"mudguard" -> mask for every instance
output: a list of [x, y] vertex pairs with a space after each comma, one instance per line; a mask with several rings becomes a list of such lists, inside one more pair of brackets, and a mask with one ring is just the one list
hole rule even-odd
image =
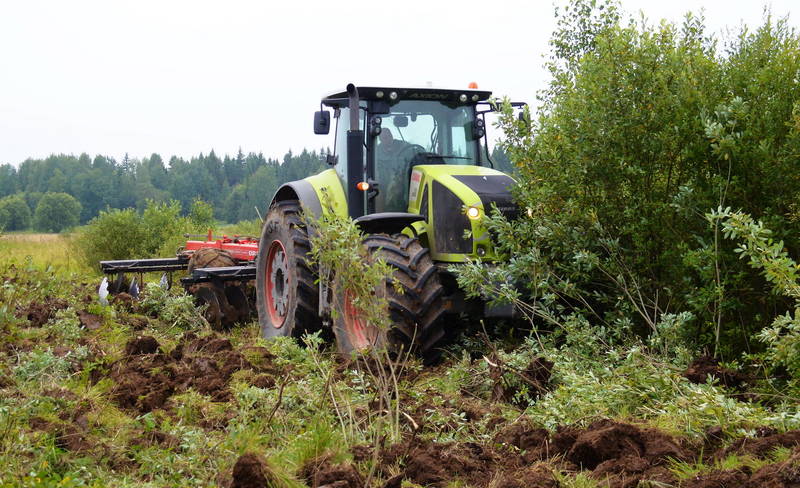
[[277, 190], [271, 201], [270, 205], [280, 201], [291, 200], [298, 200], [302, 206], [316, 218], [332, 213], [339, 216], [347, 217], [347, 203], [339, 176], [333, 168], [307, 178], [286, 183]]

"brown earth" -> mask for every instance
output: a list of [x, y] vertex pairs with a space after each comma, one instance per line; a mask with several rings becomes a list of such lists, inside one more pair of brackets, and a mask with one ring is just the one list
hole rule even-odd
[[721, 384], [734, 389], [740, 389], [748, 382], [748, 376], [740, 372], [721, 366], [718, 360], [709, 356], [701, 356], [694, 360], [683, 374], [691, 383], [700, 384], [706, 383], [710, 377], [716, 380]]
[[42, 302], [32, 302], [26, 307], [18, 307], [15, 314], [18, 318], [22, 318], [28, 320], [31, 327], [41, 327], [54, 318], [57, 311], [65, 309], [68, 307], [67, 301], [59, 298], [48, 297]]
[[176, 437], [170, 434], [156, 430], [151, 430], [149, 431], [141, 431], [140, 434], [132, 439], [129, 444], [132, 446], [155, 447], [159, 447], [172, 450], [179, 448], [180, 444], [180, 440]]
[[159, 344], [153, 337], [145, 336], [133, 339], [126, 344], [125, 357], [110, 366], [110, 376], [116, 384], [112, 392], [113, 399], [121, 408], [134, 409], [143, 413], [163, 408], [171, 395], [191, 389], [208, 396], [214, 401], [224, 402], [230, 399], [228, 382], [232, 374], [241, 370], [250, 370], [257, 374], [259, 385], [266, 386], [271, 382], [264, 376], [278, 372], [269, 360], [257, 366], [246, 359], [240, 352], [235, 350], [229, 340], [214, 334], [199, 338], [194, 333], [186, 333], [177, 346], [168, 354], [164, 354]]
[[778, 433], [771, 429], [759, 431], [760, 436], [753, 438], [741, 438], [736, 440], [725, 448], [717, 452], [714, 457], [720, 459], [732, 454], [745, 455], [750, 455], [758, 457], [764, 457], [770, 454], [776, 447], [797, 448], [800, 444], [800, 430], [789, 431], [784, 433]]
[[736, 440], [728, 446], [705, 456], [709, 459], [719, 459], [733, 453], [761, 458], [768, 456], [778, 446], [794, 448], [793, 456], [785, 462], [768, 464], [754, 473], [745, 467], [737, 470], [711, 472], [688, 480], [677, 480], [668, 468], [673, 461], [692, 462], [703, 456], [703, 445], [689, 443], [655, 429], [607, 420], [597, 421], [584, 428], [562, 427], [552, 434], [531, 424], [523, 419], [505, 426], [496, 435], [492, 445], [469, 443], [436, 443], [415, 438], [389, 447], [380, 452], [379, 472], [388, 473], [400, 468], [402, 474], [390, 477], [384, 488], [400, 487], [404, 479], [423, 486], [445, 486], [457, 479], [469, 486], [514, 488], [526, 486], [557, 487], [558, 483], [552, 470], [557, 469], [566, 474], [590, 471], [589, 475], [600, 482], [600, 486], [615, 488], [633, 488], [645, 483], [649, 486], [676, 486], [696, 488], [727, 487], [800, 487], [800, 431], [779, 433], [765, 429], [760, 437]]
[[111, 296], [111, 302], [123, 310], [130, 312], [135, 312], [138, 308], [138, 304], [131, 295], [125, 292], [122, 292]]
[[80, 453], [92, 450], [96, 445], [89, 441], [87, 434], [87, 423], [84, 421], [81, 422], [56, 424], [49, 425], [48, 431], [53, 432], [55, 439], [55, 445], [63, 450]]
[[86, 329], [91, 330], [95, 330], [99, 329], [102, 325], [102, 318], [98, 315], [90, 313], [86, 311], [78, 311], [78, 317], [80, 322]]
[[787, 461], [765, 465], [753, 473], [750, 468], [745, 466], [740, 469], [723, 471], [715, 471], [706, 475], [698, 476], [682, 482], [681, 486], [687, 488], [711, 488], [730, 487], [753, 488], [800, 488], [800, 449], [796, 448]]
[[302, 466], [299, 472], [301, 479], [305, 480], [309, 487], [314, 488], [326, 487], [331, 488], [364, 488], [364, 480], [357, 470], [350, 464], [334, 464], [326, 455], [322, 457], [311, 459]]
[[589, 470], [596, 479], [604, 481], [607, 486], [620, 487], [635, 487], [642, 479], [666, 483], [674, 480], [665, 465], [672, 459], [690, 459], [690, 452], [669, 435], [656, 430], [605, 420], [596, 422], [585, 428], [563, 428], [552, 434], [521, 419], [501, 429], [495, 437], [493, 446], [473, 443], [435, 443], [416, 439], [393, 445], [381, 452], [381, 471], [390, 472], [389, 466], [399, 464], [402, 474], [391, 479], [387, 486], [398, 485], [404, 478], [420, 485], [444, 486], [455, 478], [464, 481], [468, 486], [485, 487], [490, 485], [513, 488], [520, 486], [558, 486], [551, 468], [541, 463], [548, 460], [567, 472]]
[[259, 455], [254, 453], [246, 453], [238, 458], [233, 468], [232, 483], [228, 486], [231, 488], [264, 488], [268, 486], [272, 486], [272, 474], [265, 459]]
[[[489, 368], [489, 375], [494, 383], [492, 388], [491, 401], [513, 402], [520, 389], [520, 383], [525, 386], [533, 397], [537, 397], [548, 391], [554, 363], [542, 357], [533, 358], [525, 368], [521, 370], [515, 369], [503, 363], [495, 354], [487, 361]], [[508, 375], [515, 375], [518, 381], [508, 381]]]

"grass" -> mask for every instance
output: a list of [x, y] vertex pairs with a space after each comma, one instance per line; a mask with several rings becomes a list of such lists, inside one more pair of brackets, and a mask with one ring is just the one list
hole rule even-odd
[[89, 269], [81, 261], [72, 248], [71, 242], [74, 234], [57, 234], [18, 232], [0, 234], [0, 253], [3, 263], [19, 266], [32, 266], [43, 270], [48, 268], [57, 274], [64, 273], [78, 273], [99, 275], [99, 271]]
[[[116, 404], [111, 370], [124, 358], [125, 343], [140, 334], [155, 337], [167, 354], [187, 331], [202, 337], [210, 332], [189, 300], [174, 295], [152, 294], [151, 312], [142, 330], [133, 330], [133, 313], [117, 305], [102, 307], [82, 283], [92, 279], [69, 252], [69, 236], [49, 234], [6, 234], [0, 240], [0, 364], [0, 487], [115, 486], [224, 486], [238, 457], [248, 451], [263, 455], [278, 486], [304, 487], [298, 479], [303, 464], [320, 456], [359, 468], [364, 475], [374, 467], [373, 460], [354, 462], [353, 446], [391, 445], [388, 433], [376, 425], [374, 381], [356, 364], [346, 365], [316, 337], [308, 337], [309, 348], [289, 338], [269, 341], [262, 339], [256, 321], [221, 333], [246, 360], [263, 367], [276, 367], [274, 387], [255, 386], [256, 372], [245, 370], [233, 373], [227, 386], [230, 396], [222, 402], [194, 388], [173, 394], [167, 407], [142, 414]], [[429, 369], [415, 362], [398, 384], [403, 436], [431, 443], [472, 443], [495, 447], [495, 434], [521, 417], [551, 429], [571, 422], [588, 422], [599, 415], [664, 427], [674, 434], [698, 440], [704, 427], [721, 424], [732, 436], [745, 425], [769, 425], [766, 410], [733, 399], [715, 385], [688, 385], [676, 367], [667, 367], [640, 353], [630, 352], [580, 359], [562, 347], [545, 348], [530, 341], [499, 352], [500, 360], [521, 369], [536, 355], [545, 355], [556, 364], [550, 392], [522, 404], [489, 401], [494, 385], [477, 344], [454, 346], [445, 363]], [[790, 457], [790, 450], [782, 450], [765, 459], [731, 456], [716, 464], [703, 464], [703, 459], [670, 465], [679, 480], [716, 469], [755, 468]], [[33, 303], [44, 303], [48, 296], [65, 300], [69, 307], [54, 314], [43, 327], [32, 327], [18, 311]], [[549, 461], [561, 486], [584, 488], [603, 486], [587, 472], [560, 470], [557, 458]], [[83, 451], [66, 448], [57, 431], [74, 423], [91, 447]], [[90, 331], [80, 325], [77, 311], [93, 313], [102, 317], [101, 328]], [[382, 473], [372, 472], [372, 486], [378, 486], [402, 469], [398, 460]], [[174, 439], [174, 445], [151, 445], [141, 439], [154, 431]], [[467, 419], [466, 401], [488, 409], [482, 418]], [[454, 479], [447, 486], [472, 486], [464, 480]], [[208, 362], [197, 362], [197, 368], [208, 368]], [[510, 384], [519, 379], [512, 374], [506, 380]], [[170, 365], [157, 369], [169, 373]]]

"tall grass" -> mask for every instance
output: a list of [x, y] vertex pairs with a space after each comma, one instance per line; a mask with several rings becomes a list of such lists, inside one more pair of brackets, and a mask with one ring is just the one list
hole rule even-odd
[[3, 263], [14, 264], [18, 266], [29, 264], [40, 269], [50, 268], [55, 272], [91, 274], [98, 275], [99, 271], [84, 264], [75, 254], [71, 247], [71, 242], [75, 234], [55, 234], [20, 232], [0, 234], [0, 258]]

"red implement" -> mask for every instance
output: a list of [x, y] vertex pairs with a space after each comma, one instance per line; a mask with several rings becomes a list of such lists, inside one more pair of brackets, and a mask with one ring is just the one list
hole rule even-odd
[[224, 235], [220, 238], [214, 238], [210, 236], [206, 241], [198, 241], [190, 240], [186, 242], [185, 252], [190, 253], [205, 248], [213, 248], [227, 251], [233, 258], [239, 261], [254, 261], [258, 253], [258, 240], [254, 238], [234, 236], [230, 237]]

